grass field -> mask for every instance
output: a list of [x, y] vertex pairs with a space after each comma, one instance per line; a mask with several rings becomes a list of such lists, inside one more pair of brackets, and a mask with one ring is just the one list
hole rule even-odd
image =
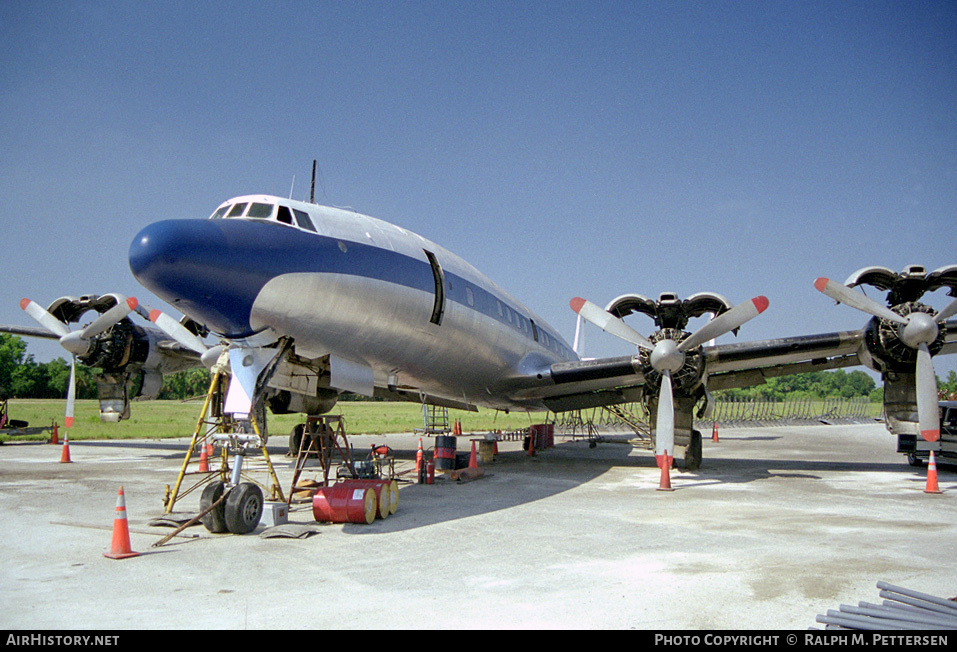
[[[76, 403], [74, 427], [70, 431], [70, 439], [136, 439], [190, 437], [194, 432], [202, 405], [200, 401], [142, 401], [133, 403], [130, 419], [117, 424], [103, 423], [99, 419], [98, 401], [84, 400]], [[351, 435], [408, 432], [423, 428], [422, 406], [416, 403], [344, 401], [337, 404], [332, 413], [343, 415], [347, 433]], [[465, 432], [512, 431], [526, 428], [531, 424], [544, 422], [547, 416], [554, 421], [555, 415], [548, 413], [503, 413], [487, 410], [476, 412], [449, 410], [449, 422], [459, 419]], [[62, 430], [65, 401], [58, 399], [10, 399], [8, 403], [9, 418], [27, 421], [31, 427], [50, 426], [55, 420]], [[268, 432], [272, 437], [285, 437], [304, 417], [298, 414], [277, 416], [269, 414], [267, 418]], [[824, 401], [813, 401], [807, 408], [807, 415], [821, 414], [828, 409]], [[0, 435], [0, 442], [11, 440], [43, 440], [50, 435], [15, 436]], [[758, 403], [759, 411], [770, 415], [777, 410], [779, 417], [782, 403], [771, 404], [764, 408]], [[880, 402], [867, 405], [867, 416], [879, 416], [883, 410]], [[594, 410], [583, 411], [583, 417], [601, 420]]]
[[[71, 439], [136, 439], [186, 437], [193, 435], [202, 407], [202, 402], [156, 401], [133, 402], [131, 410], [131, 419], [116, 424], [100, 422], [98, 402], [94, 400], [83, 400], [76, 403], [74, 424], [69, 433]], [[422, 406], [414, 403], [382, 402], [340, 402], [331, 413], [343, 415], [348, 434], [377, 434], [414, 431], [423, 427]], [[531, 424], [544, 421], [545, 413], [518, 413], [506, 414], [483, 410], [477, 413], [449, 409], [449, 420], [460, 419], [465, 431], [482, 432], [494, 429], [505, 431], [526, 428]], [[55, 421], [59, 424], [62, 439], [65, 400], [9, 399], [8, 406], [10, 418], [29, 422], [30, 427], [49, 426]], [[288, 435], [294, 425], [304, 420], [303, 415], [287, 415], [277, 416], [269, 414], [267, 419], [269, 435], [275, 437]], [[12, 437], [0, 434], [0, 441], [17, 440], [42, 440], [49, 436], [43, 435]]]

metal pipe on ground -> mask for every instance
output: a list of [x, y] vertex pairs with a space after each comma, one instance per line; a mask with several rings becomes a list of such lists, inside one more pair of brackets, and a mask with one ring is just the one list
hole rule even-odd
[[957, 618], [937, 617], [931, 614], [921, 614], [908, 612], [891, 608], [880, 607], [876, 608], [847, 605], [841, 604], [839, 610], [844, 613], [866, 616], [886, 620], [893, 623], [899, 622], [910, 623], [917, 625], [923, 624], [927, 625], [953, 628], [957, 627]]
[[898, 594], [933, 604], [939, 607], [943, 607], [947, 612], [957, 614], [957, 602], [920, 592], [893, 585], [880, 580], [877, 584], [877, 588], [885, 591]]

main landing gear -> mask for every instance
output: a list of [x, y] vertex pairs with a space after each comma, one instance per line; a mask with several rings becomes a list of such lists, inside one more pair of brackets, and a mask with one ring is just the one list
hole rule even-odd
[[[259, 524], [264, 506], [264, 499], [262, 491], [258, 485], [252, 482], [241, 482], [243, 462], [248, 448], [258, 443], [259, 435], [233, 435], [224, 441], [234, 453], [232, 471], [228, 481], [212, 480], [203, 491], [200, 501], [201, 521], [210, 532], [219, 533], [247, 534], [253, 531]], [[273, 486], [278, 489], [278, 482]]]

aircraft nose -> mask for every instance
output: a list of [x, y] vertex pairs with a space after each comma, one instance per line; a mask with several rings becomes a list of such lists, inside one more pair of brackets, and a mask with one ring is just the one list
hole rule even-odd
[[138, 280], [157, 280], [174, 271], [182, 264], [193, 264], [205, 254], [210, 253], [224, 245], [222, 234], [212, 224], [205, 220], [167, 220], [148, 225], [139, 232], [131, 245], [129, 257], [131, 270]]
[[221, 221], [201, 220], [167, 220], [148, 225], [137, 234], [130, 247], [129, 262], [133, 275], [143, 286], [187, 315], [205, 325], [214, 332], [235, 337], [244, 337], [252, 334], [249, 324], [249, 313], [255, 296], [262, 284], [250, 276], [243, 268], [243, 257], [232, 250]]

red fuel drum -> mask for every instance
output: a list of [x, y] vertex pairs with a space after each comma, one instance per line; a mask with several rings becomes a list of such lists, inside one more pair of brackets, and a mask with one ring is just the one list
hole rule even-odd
[[364, 486], [372, 487], [375, 491], [378, 503], [378, 509], [377, 513], [380, 518], [385, 518], [389, 515], [397, 512], [398, 494], [398, 484], [396, 480], [376, 479], [349, 479], [338, 482], [339, 485]]
[[372, 523], [376, 517], [378, 507], [375, 491], [371, 486], [346, 486], [342, 483], [330, 486], [318, 488], [313, 499], [313, 513], [315, 520], [324, 522], [343, 523]]
[[438, 470], [454, 470], [455, 466], [456, 448], [456, 438], [452, 436], [436, 436], [435, 441], [434, 453], [435, 467]]
[[554, 447], [554, 424], [534, 424], [529, 427], [530, 437], [533, 438], [535, 450], [542, 450], [546, 448]]

